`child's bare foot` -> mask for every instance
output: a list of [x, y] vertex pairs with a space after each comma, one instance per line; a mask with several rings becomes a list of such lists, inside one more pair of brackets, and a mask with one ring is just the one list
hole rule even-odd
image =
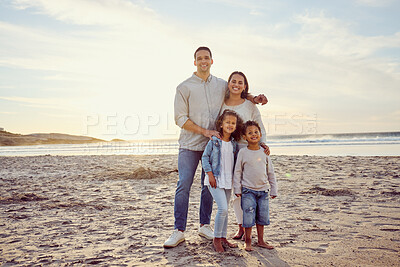
[[252, 251], [253, 251], [253, 249], [251, 243], [252, 242], [248, 243], [246, 241], [245, 246], [245, 250], [249, 252]]
[[251, 234], [252, 228], [251, 227], [249, 228], [245, 228], [245, 250], [248, 251], [253, 251], [252, 245], [251, 244], [252, 242], [251, 238]]
[[273, 246], [268, 244], [267, 242], [263, 241], [258, 241], [257, 246], [269, 249], [274, 249], [274, 248]]
[[235, 235], [234, 237], [233, 235], [233, 239], [242, 239], [242, 238], [244, 235], [244, 230], [241, 224], [240, 223], [239, 228], [236, 234]]
[[213, 239], [213, 243], [214, 249], [217, 251], [215, 252], [221, 253], [225, 251], [223, 247], [221, 242], [221, 238], [215, 238]]
[[237, 244], [231, 243], [225, 238], [221, 238], [222, 244], [225, 245], [226, 245], [231, 248], [237, 248], [238, 246]]

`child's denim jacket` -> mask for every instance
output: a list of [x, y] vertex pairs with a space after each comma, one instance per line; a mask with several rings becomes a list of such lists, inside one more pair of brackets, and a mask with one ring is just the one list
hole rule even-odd
[[[204, 170], [206, 173], [212, 171], [215, 177], [220, 175], [220, 168], [221, 150], [222, 140], [218, 139], [217, 137], [213, 136], [212, 139], [208, 143], [203, 153], [202, 158], [202, 166]], [[238, 153], [238, 145], [236, 141], [232, 140], [233, 149], [234, 157], [234, 162], [236, 162], [237, 155]]]

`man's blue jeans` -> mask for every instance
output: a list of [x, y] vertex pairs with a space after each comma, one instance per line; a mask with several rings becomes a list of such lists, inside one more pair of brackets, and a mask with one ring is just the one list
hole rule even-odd
[[[174, 212], [175, 220], [174, 228], [182, 231], [186, 230], [187, 219], [190, 191], [196, 170], [203, 153], [203, 151], [194, 151], [180, 148], [178, 158], [178, 166], [179, 178], [175, 194]], [[209, 191], [207, 186], [204, 186], [204, 179], [205, 175], [204, 170], [202, 170], [201, 179], [201, 188], [202, 186], [200, 205], [200, 224], [210, 224], [210, 220], [212, 211], [213, 199]]]

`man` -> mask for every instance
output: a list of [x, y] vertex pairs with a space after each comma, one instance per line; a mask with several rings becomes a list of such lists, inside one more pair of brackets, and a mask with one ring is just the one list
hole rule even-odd
[[[190, 190], [198, 164], [201, 159], [204, 149], [209, 139], [213, 136], [221, 137], [215, 129], [214, 125], [222, 106], [227, 88], [227, 82], [210, 74], [210, 69], [213, 62], [211, 50], [206, 47], [200, 47], [195, 51], [194, 58], [194, 64], [198, 70], [192, 76], [183, 82], [177, 87], [174, 104], [175, 122], [181, 129], [179, 140], [178, 168], [179, 176], [175, 195], [174, 212], [175, 222], [174, 231], [169, 238], [164, 244], [165, 248], [175, 247], [185, 240], [184, 235], [186, 228], [189, 199]], [[213, 199], [207, 187], [204, 186], [204, 181], [205, 173], [202, 169], [201, 180], [202, 188], [200, 206], [200, 222], [199, 235], [210, 240], [214, 239], [213, 232], [210, 226], [210, 221], [212, 210]], [[256, 97], [249, 95], [248, 99], [256, 103], [267, 104], [267, 99], [263, 94]]]

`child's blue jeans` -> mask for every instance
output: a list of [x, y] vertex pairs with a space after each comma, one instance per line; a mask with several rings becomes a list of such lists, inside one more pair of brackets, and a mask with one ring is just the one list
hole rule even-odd
[[215, 219], [214, 226], [214, 237], [217, 238], [225, 238], [227, 237], [228, 215], [228, 210], [231, 193], [231, 189], [214, 188], [210, 186], [208, 186], [208, 188], [215, 201], [217, 204], [218, 208]]

